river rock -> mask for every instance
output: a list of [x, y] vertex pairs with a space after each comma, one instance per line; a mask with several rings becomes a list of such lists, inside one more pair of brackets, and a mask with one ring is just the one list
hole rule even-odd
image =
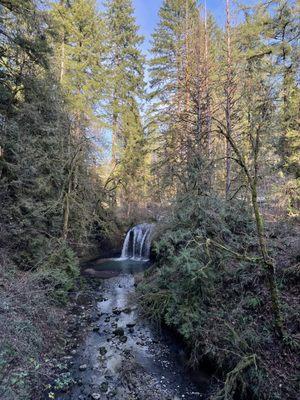
[[127, 336], [122, 336], [118, 339], [123, 343], [126, 343], [127, 341]]
[[64, 356], [63, 359], [68, 362], [69, 361], [70, 361], [74, 358], [71, 356]]
[[118, 315], [122, 314], [121, 313], [121, 310], [117, 308], [115, 308], [112, 310], [113, 314]]
[[97, 393], [93, 393], [91, 396], [92, 399], [95, 400], [100, 400], [101, 398], [101, 394]]
[[87, 369], [87, 365], [85, 364], [83, 364], [79, 366], [79, 370], [81, 371], [85, 371]]
[[102, 382], [100, 386], [101, 391], [103, 392], [107, 392], [108, 390], [108, 383], [106, 382]]
[[99, 348], [99, 351], [102, 356], [103, 356], [107, 353], [107, 349], [103, 346]]
[[127, 323], [126, 327], [127, 326], [129, 328], [134, 328], [136, 324], [137, 323], [132, 323], [134, 322], [130, 323]]
[[129, 349], [125, 349], [124, 351], [124, 355], [126, 358], [130, 358], [131, 356], [131, 351]]
[[92, 295], [88, 293], [82, 293], [82, 292], [78, 294], [76, 299], [76, 303], [84, 309], [84, 306], [90, 304], [93, 300]]
[[118, 327], [120, 328], [117, 328], [113, 331], [114, 335], [119, 336], [124, 336], [124, 329], [122, 327]]
[[116, 394], [117, 396], [117, 391], [118, 390], [114, 389], [108, 394], [108, 398], [111, 399], [115, 398]]

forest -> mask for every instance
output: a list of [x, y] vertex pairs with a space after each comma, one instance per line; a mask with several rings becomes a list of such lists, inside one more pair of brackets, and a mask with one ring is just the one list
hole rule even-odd
[[[300, 391], [300, 310], [299, 306], [300, 280], [300, 45], [300, 4], [298, 0], [102, 0], [0, 0], [0, 400], [180, 400], [298, 400]], [[144, 37], [138, 22], [137, 6], [144, 8], [145, 20], [152, 18], [147, 13], [155, 4], [157, 17], [150, 38]]]

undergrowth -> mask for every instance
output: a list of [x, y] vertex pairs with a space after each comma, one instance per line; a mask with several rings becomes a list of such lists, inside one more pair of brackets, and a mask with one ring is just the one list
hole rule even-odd
[[[277, 339], [274, 334], [271, 306], [265, 283], [265, 272], [260, 263], [257, 241], [250, 211], [241, 203], [230, 205], [216, 198], [187, 196], [178, 200], [169, 216], [158, 225], [154, 246], [157, 262], [146, 272], [144, 281], [139, 285], [139, 296], [142, 309], [147, 316], [171, 327], [178, 331], [188, 346], [191, 366], [208, 365], [215, 365], [215, 373], [223, 383], [211, 398], [215, 400], [244, 399], [295, 399], [297, 391], [296, 379], [295, 356], [294, 350]], [[296, 278], [298, 273], [293, 270], [284, 274], [280, 272], [280, 283], [283, 294], [283, 306], [287, 327], [293, 330], [299, 313], [292, 301], [286, 301], [288, 285], [286, 281], [290, 272]]]
[[66, 328], [65, 323], [65, 308], [61, 307], [67, 301], [69, 291], [73, 289], [79, 270], [76, 256], [66, 243], [61, 242], [49, 256], [44, 257], [43, 263], [35, 270], [22, 271], [11, 262], [11, 257], [2, 250], [0, 254], [0, 353], [0, 398], [7, 400], [24, 400], [41, 398], [44, 388], [44, 384], [48, 382], [53, 372], [50, 359], [60, 353], [64, 347], [63, 335]]

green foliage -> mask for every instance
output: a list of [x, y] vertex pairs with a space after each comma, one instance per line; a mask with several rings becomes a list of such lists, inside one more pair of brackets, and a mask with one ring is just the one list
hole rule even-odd
[[153, 44], [152, 51], [153, 57], [151, 61], [151, 85], [155, 90], [155, 95], [158, 95], [162, 105], [166, 107], [166, 103], [176, 96], [180, 90], [180, 83], [177, 81], [178, 75], [182, 73], [181, 68], [181, 53], [185, 38], [185, 32], [187, 20], [190, 28], [197, 18], [197, 2], [194, 0], [176, 0], [168, 1], [164, 0], [159, 12], [160, 21], [153, 35]]
[[270, 12], [269, 17], [265, 22], [265, 36], [269, 40], [274, 62], [273, 63], [273, 73], [280, 83], [278, 86], [278, 95], [279, 105], [277, 117], [280, 131], [277, 147], [278, 152], [281, 158], [281, 168], [295, 177], [300, 178], [299, 143], [299, 112], [299, 87], [297, 84], [297, 71], [299, 68], [299, 24], [298, 18], [299, 10], [295, 0], [289, 2], [276, 0], [272, 2], [274, 8], [273, 12]]
[[64, 372], [58, 376], [55, 380], [54, 385], [54, 389], [58, 391], [66, 390], [69, 386], [75, 383], [74, 379], [71, 377], [71, 373], [69, 372]]
[[256, 362], [256, 355], [251, 355], [243, 358], [241, 360], [232, 371], [227, 374], [225, 384], [223, 389], [216, 395], [211, 398], [214, 400], [225, 400], [234, 399], [235, 393], [239, 392], [239, 396], [242, 398], [246, 395], [247, 384], [244, 379], [244, 375], [247, 370], [253, 366], [257, 369]]
[[42, 267], [37, 274], [37, 279], [42, 282], [44, 286], [50, 288], [50, 292], [53, 298], [58, 301], [64, 303], [68, 300], [67, 296], [69, 291], [74, 288], [74, 284], [79, 275], [78, 259], [73, 250], [64, 242], [58, 245], [58, 248], [49, 255], [48, 259], [45, 260]]
[[[131, 0], [112, 0], [106, 2], [105, 16], [106, 26], [109, 33], [107, 40], [107, 44], [109, 49], [107, 71], [110, 77], [109, 88], [109, 100], [112, 114], [124, 114], [130, 105], [130, 101], [144, 95], [143, 91], [144, 87], [144, 73], [143, 69], [144, 59], [139, 48], [144, 39], [138, 33], [138, 27], [135, 20], [134, 11]], [[125, 100], [130, 100], [126, 105]]]
[[106, 112], [108, 117], [107, 124], [112, 133], [112, 171], [108, 180], [109, 187], [117, 189], [116, 194], [128, 217], [131, 217], [132, 210], [145, 194], [146, 178], [146, 170], [145, 165], [147, 148], [140, 110], [140, 104], [145, 95], [144, 70], [144, 58], [140, 49], [143, 39], [139, 34], [134, 15], [134, 11], [131, 0], [113, 0], [105, 2], [105, 20], [108, 33], [107, 39], [108, 55], [105, 65], [108, 78]]
[[66, 137], [63, 132], [68, 121], [60, 109], [61, 103], [53, 91], [53, 87], [49, 87], [44, 80], [28, 79], [25, 91], [27, 102], [23, 103], [13, 117], [7, 120], [5, 126], [2, 126], [4, 155], [2, 167], [2, 172], [0, 185], [2, 189], [1, 201], [3, 205], [2, 212], [2, 223], [7, 223], [11, 246], [19, 249], [14, 258], [18, 263], [29, 266], [41, 261], [44, 255], [51, 247], [51, 242], [48, 235], [53, 236], [58, 236], [61, 228], [61, 211], [59, 202], [60, 188], [63, 182], [65, 174], [63, 161], [64, 155], [61, 150]]
[[96, 113], [94, 108], [100, 104], [103, 98], [104, 84], [104, 70], [102, 60], [106, 56], [105, 41], [106, 36], [104, 23], [96, 9], [96, 4], [95, 0], [76, 0], [71, 2], [65, 1], [54, 3], [51, 12], [53, 28], [55, 35], [55, 67], [66, 96], [71, 112], [78, 115], [83, 114], [87, 117], [95, 119]]
[[[278, 388], [275, 382], [279, 379], [272, 365], [272, 357], [274, 350], [278, 356], [281, 350], [274, 345], [272, 322], [268, 311], [269, 303], [268, 296], [264, 288], [265, 272], [260, 266], [254, 250], [257, 246], [251, 213], [243, 202], [228, 203], [215, 196], [197, 196], [191, 193], [178, 198], [169, 215], [158, 227], [155, 242], [156, 263], [145, 275], [145, 279], [138, 287], [141, 306], [146, 315], [175, 329], [183, 338], [190, 352], [190, 361], [192, 365], [204, 364], [215, 365], [216, 371], [224, 381], [224, 387], [215, 395], [214, 399], [227, 399], [242, 398], [265, 399], [284, 395], [292, 397], [296, 387], [287, 385]], [[277, 362], [284, 364], [284, 357]], [[289, 310], [289, 321], [293, 318]]]
[[[111, 232], [114, 225], [114, 216], [111, 211], [104, 209], [106, 195], [96, 168], [94, 147], [90, 139], [96, 116], [95, 107], [101, 99], [102, 67], [100, 62], [103, 38], [99, 16], [95, 10], [95, 2], [89, 0], [69, 2], [64, 15], [52, 13], [37, 1], [0, 1], [0, 4], [0, 244], [0, 278], [1, 282], [0, 301], [0, 397], [9, 400], [26, 400], [42, 396], [44, 380], [52, 373], [44, 357], [59, 350], [64, 325], [63, 312], [57, 307], [66, 301], [79, 275], [78, 254], [86, 254], [87, 243], [91, 241], [96, 245]], [[62, 48], [61, 37], [64, 41], [63, 75], [59, 76], [59, 63], [56, 58]], [[64, 376], [56, 383], [60, 387], [70, 381], [69, 376]]]
[[62, 327], [59, 311], [52, 306], [50, 299], [51, 289], [42, 285], [36, 274], [21, 272], [13, 269], [9, 262], [1, 260], [0, 265], [1, 286], [0, 297], [1, 310], [0, 315], [0, 398], [10, 400], [35, 398], [36, 390], [41, 391], [42, 377], [49, 373], [47, 366], [44, 359], [44, 353], [50, 355], [53, 351], [58, 349], [60, 336], [59, 331]]

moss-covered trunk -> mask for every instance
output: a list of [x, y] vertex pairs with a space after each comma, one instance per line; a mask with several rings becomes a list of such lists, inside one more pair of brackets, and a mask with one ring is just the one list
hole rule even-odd
[[255, 216], [256, 226], [260, 249], [260, 250], [267, 273], [267, 277], [271, 296], [272, 307], [274, 315], [275, 325], [276, 331], [281, 338], [283, 335], [283, 322], [276, 279], [276, 275], [274, 262], [269, 255], [263, 220], [259, 208], [257, 198], [257, 188], [255, 183], [251, 186], [252, 204]]

